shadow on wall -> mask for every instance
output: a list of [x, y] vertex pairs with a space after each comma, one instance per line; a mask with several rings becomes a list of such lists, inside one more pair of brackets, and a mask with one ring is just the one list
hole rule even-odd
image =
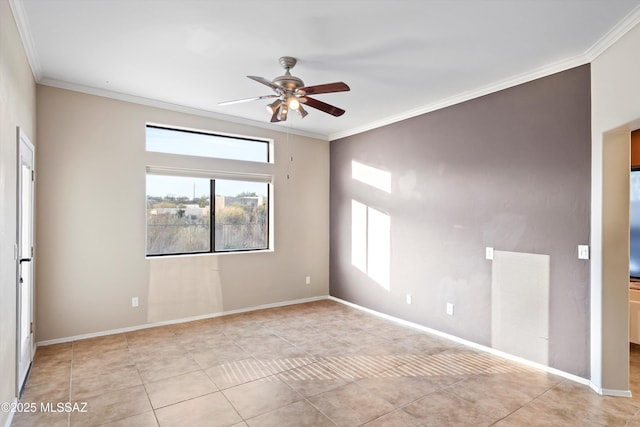
[[148, 323], [187, 318], [214, 313], [223, 312], [222, 290], [217, 257], [211, 256], [189, 256], [187, 257], [164, 257], [148, 259], [149, 265], [148, 304]]

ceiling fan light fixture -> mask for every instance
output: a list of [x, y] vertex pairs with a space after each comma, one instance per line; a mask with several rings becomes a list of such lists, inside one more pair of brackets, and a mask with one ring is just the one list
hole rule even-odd
[[279, 118], [281, 121], [285, 121], [287, 117], [288, 112], [288, 108], [287, 103], [281, 103], [280, 108], [279, 114]]
[[277, 100], [270, 104], [266, 106], [267, 111], [271, 114], [278, 110], [278, 109], [283, 102], [279, 99], [277, 99]]
[[293, 96], [289, 96], [288, 101], [288, 107], [293, 110], [299, 110], [297, 109], [301, 107], [300, 102], [297, 97]]
[[302, 106], [303, 105], [299, 105], [298, 110], [297, 108], [298, 115], [299, 113], [300, 118], [304, 118], [305, 117], [309, 114], [308, 113]]

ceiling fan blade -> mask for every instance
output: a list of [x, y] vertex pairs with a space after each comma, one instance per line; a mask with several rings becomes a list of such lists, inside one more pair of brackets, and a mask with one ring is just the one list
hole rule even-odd
[[267, 86], [273, 89], [273, 90], [277, 92], [282, 90], [282, 88], [274, 84], [270, 81], [265, 78], [257, 76], [246, 76], [251, 79]]
[[279, 108], [278, 108], [276, 109], [275, 109], [272, 116], [270, 120], [270, 122], [278, 122], [282, 121], [278, 118]]
[[337, 82], [333, 83], [302, 87], [296, 90], [299, 92], [304, 92], [304, 94], [318, 94], [338, 92], [346, 91], [350, 91], [350, 87], [343, 82]]
[[323, 102], [309, 97], [305, 97], [306, 100], [305, 105], [306, 105], [319, 110], [337, 117], [343, 115], [345, 112], [345, 110], [339, 108]]
[[273, 95], [268, 95], [249, 98], [240, 99], [236, 100], [221, 102], [217, 104], [220, 106], [230, 105], [233, 104], [240, 103], [258, 100], [278, 97], [278, 95], [272, 94]]

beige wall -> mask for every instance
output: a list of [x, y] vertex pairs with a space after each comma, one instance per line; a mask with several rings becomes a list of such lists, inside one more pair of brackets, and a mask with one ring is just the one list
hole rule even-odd
[[[37, 342], [46, 341], [157, 322], [234, 310], [328, 294], [329, 178], [329, 144], [324, 141], [291, 135], [267, 130], [39, 85], [37, 92], [39, 143], [38, 201], [37, 226], [40, 231], [38, 248]], [[271, 138], [275, 141], [275, 161], [273, 165], [259, 165], [260, 171], [274, 174], [275, 250], [271, 252], [191, 256], [145, 260], [145, 166], [161, 166], [159, 157], [145, 152], [145, 126], [147, 122], [251, 136]], [[239, 163], [231, 161], [212, 160], [202, 167], [217, 171], [233, 170]], [[140, 297], [140, 308], [131, 308], [132, 296]], [[180, 273], [172, 281], [167, 279], [167, 271]], [[312, 285], [305, 285], [305, 276], [311, 276]]]
[[[0, 402], [11, 402], [15, 398], [16, 338], [16, 263], [14, 259], [14, 244], [16, 240], [16, 171], [17, 157], [16, 127], [19, 126], [35, 144], [35, 99], [36, 87], [19, 36], [8, 1], [0, 0], [0, 374]], [[0, 427], [6, 424], [9, 414], [0, 411]]]
[[630, 132], [640, 127], [640, 57], [637, 53], [640, 49], [640, 26], [638, 25], [592, 62], [592, 169], [591, 282], [591, 380], [595, 387], [612, 394], [628, 390], [628, 268], [629, 234], [628, 199]]

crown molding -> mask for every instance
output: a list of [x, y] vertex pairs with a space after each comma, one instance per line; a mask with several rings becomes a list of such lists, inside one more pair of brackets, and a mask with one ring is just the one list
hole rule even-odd
[[609, 48], [631, 30], [640, 23], [640, 5], [633, 9], [630, 13], [604, 35], [592, 46], [585, 52], [585, 55], [590, 63], [601, 54]]
[[323, 141], [328, 141], [327, 135], [308, 132], [290, 127], [283, 127], [264, 122], [227, 115], [205, 110], [134, 95], [66, 82], [47, 78], [43, 78], [37, 83], [47, 86], [113, 99], [177, 112], [209, 118], [232, 123], [265, 129], [276, 132], [285, 133], [322, 140]]
[[38, 82], [42, 77], [42, 69], [39, 61], [37, 52], [28, 21], [26, 13], [24, 9], [23, 0], [9, 0], [9, 4], [13, 14], [19, 34], [21, 38], [27, 58], [35, 80]]

